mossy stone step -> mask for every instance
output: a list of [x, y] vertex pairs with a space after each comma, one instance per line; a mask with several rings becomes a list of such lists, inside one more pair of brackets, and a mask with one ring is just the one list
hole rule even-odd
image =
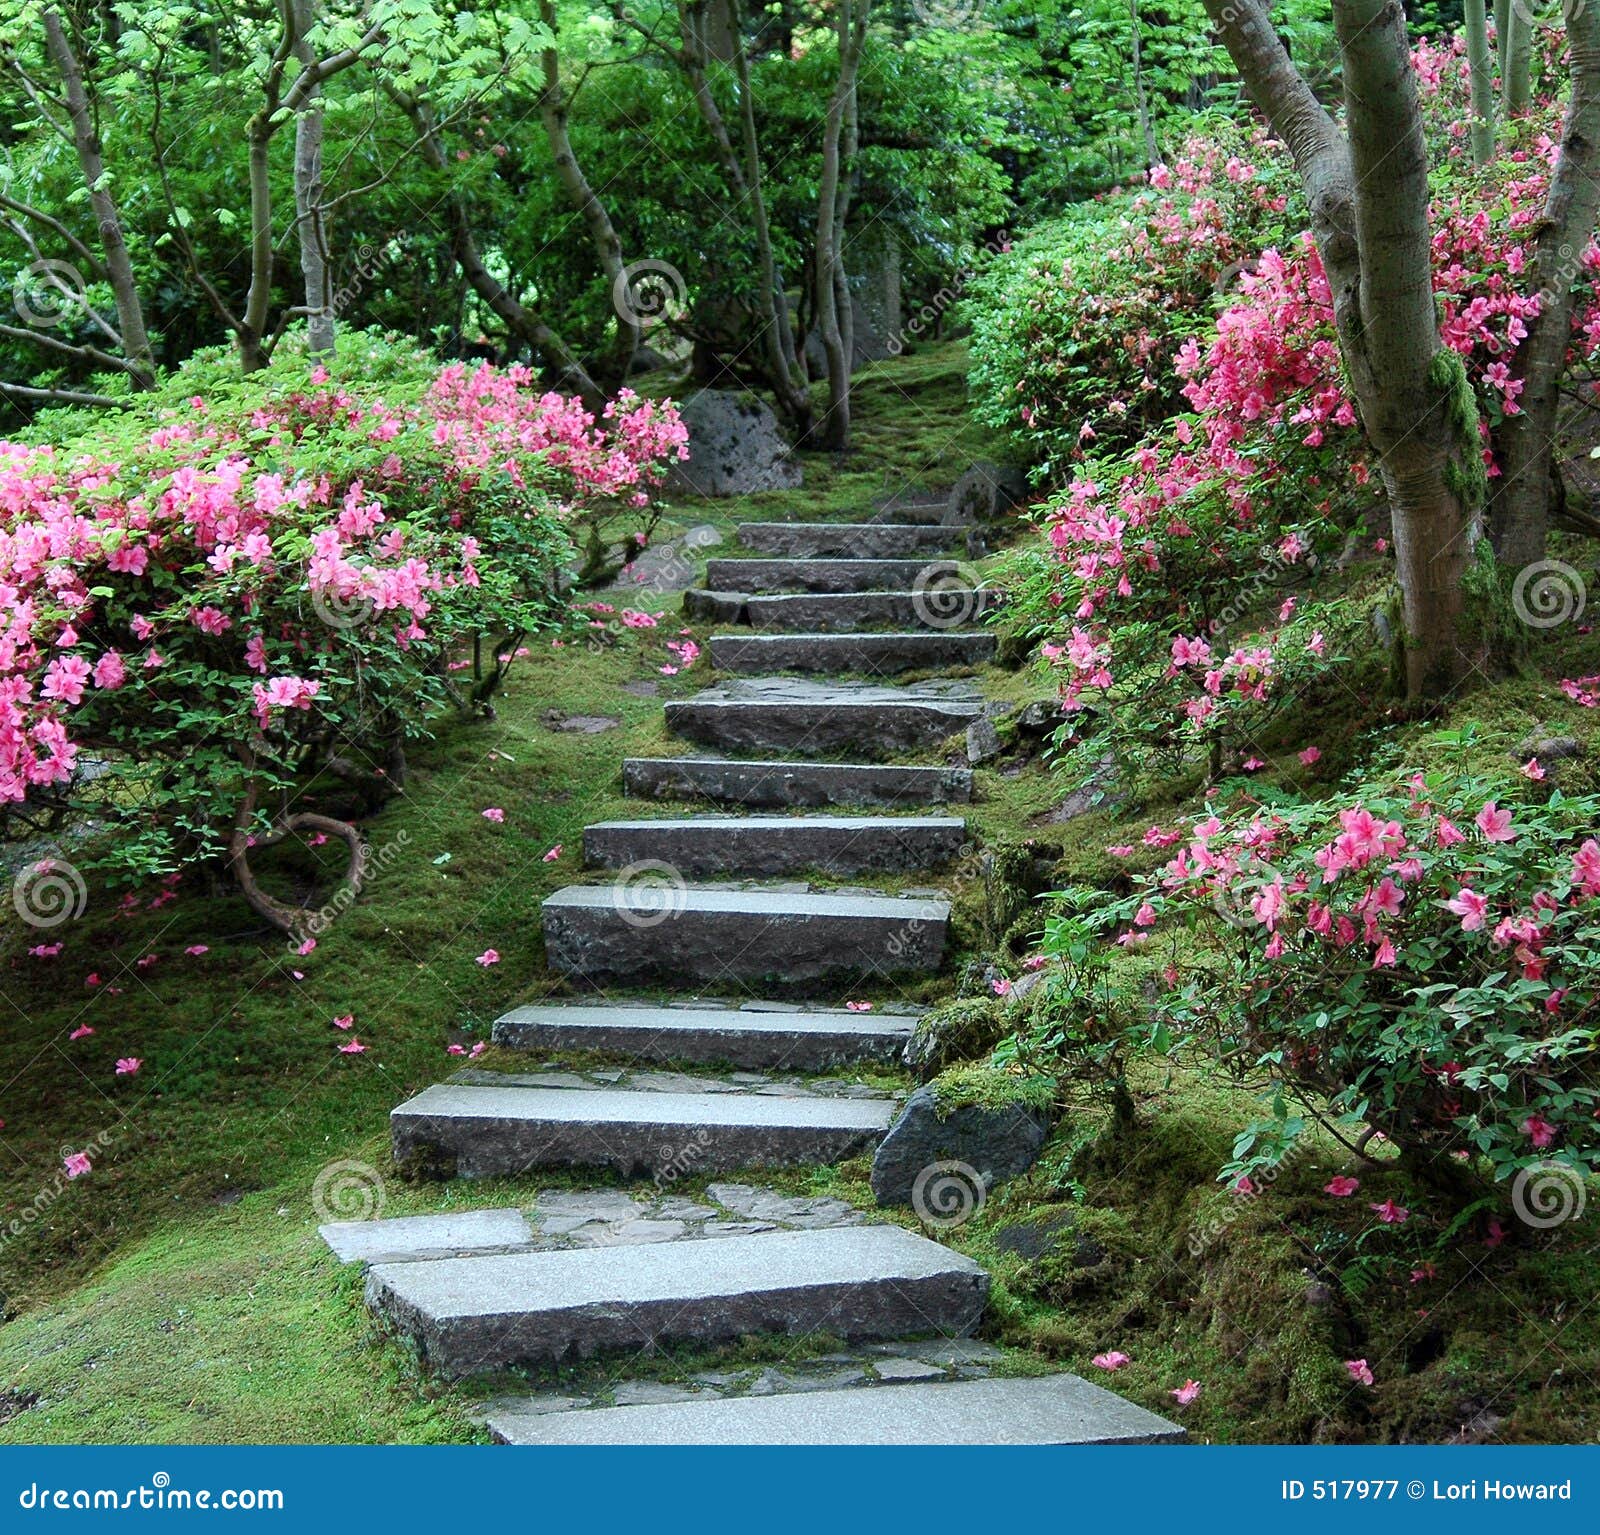
[[713, 635], [709, 641], [712, 663], [717, 670], [747, 675], [765, 675], [785, 672], [887, 676], [908, 672], [984, 665], [994, 658], [998, 638], [989, 632], [924, 632]]
[[776, 557], [793, 558], [839, 557], [861, 559], [910, 558], [965, 547], [965, 531], [938, 524], [848, 523], [786, 523], [764, 522], [741, 524], [737, 530], [738, 543], [749, 549]]
[[953, 581], [934, 585], [917, 592], [796, 593], [749, 596], [730, 610], [722, 601], [728, 594], [704, 593], [711, 601], [701, 612], [718, 622], [747, 623], [758, 631], [781, 633], [856, 633], [865, 631], [930, 629], [949, 632], [976, 623], [1000, 606], [1001, 593], [993, 588], [974, 587]]
[[733, 876], [776, 875], [812, 870], [836, 874], [868, 872], [906, 872], [938, 866], [956, 858], [966, 839], [966, 822], [957, 817], [744, 816], [707, 815], [676, 819], [648, 819], [600, 822], [586, 827], [583, 834], [584, 859], [589, 866], [619, 869], [648, 860], [659, 860], [684, 875], [724, 874]]
[[933, 1333], [964, 1335], [977, 1326], [987, 1298], [988, 1276], [975, 1262], [893, 1225], [765, 1233], [690, 1241], [376, 1265], [367, 1273], [366, 1302], [392, 1329], [415, 1343], [425, 1365], [443, 1376], [458, 1377], [518, 1366], [555, 1364], [583, 1357], [678, 1344], [727, 1343], [752, 1335], [803, 1337], [821, 1332], [849, 1339], [882, 1339]]
[[968, 768], [957, 768], [792, 761], [745, 761], [712, 757], [628, 758], [623, 763], [624, 791], [629, 797], [660, 800], [703, 800], [758, 808], [807, 807], [902, 807], [971, 802], [973, 773]]
[[959, 582], [970, 573], [970, 567], [952, 559], [844, 559], [719, 558], [707, 561], [705, 587], [708, 591], [737, 593], [802, 592], [839, 593], [920, 589], [934, 583]]

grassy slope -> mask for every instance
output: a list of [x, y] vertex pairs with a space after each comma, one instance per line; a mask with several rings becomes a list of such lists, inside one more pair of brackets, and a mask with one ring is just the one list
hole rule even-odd
[[[374, 846], [406, 835], [405, 853], [304, 960], [262, 936], [238, 900], [196, 892], [124, 919], [101, 891], [55, 961], [34, 961], [11, 933], [1, 959], [0, 1104], [8, 1220], [46, 1191], [37, 1217], [0, 1246], [0, 1275], [14, 1314], [0, 1331], [0, 1385], [31, 1406], [0, 1423], [0, 1440], [423, 1441], [474, 1438], [470, 1393], [421, 1381], [403, 1351], [377, 1336], [361, 1308], [358, 1283], [320, 1248], [310, 1190], [320, 1169], [343, 1159], [385, 1170], [387, 1109], [451, 1067], [444, 1044], [481, 1036], [498, 1010], [546, 991], [537, 901], [577, 874], [581, 826], [608, 815], [642, 813], [616, 792], [620, 757], [666, 749], [657, 699], [625, 691], [624, 683], [659, 680], [662, 696], [692, 691], [703, 678], [657, 679], [666, 625], [619, 651], [542, 653], [513, 677], [495, 722], [442, 733], [416, 752], [409, 789], [368, 827]], [[1449, 1437], [1462, 1428], [1549, 1440], [1594, 1438], [1600, 1346], [1586, 1264], [1569, 1249], [1469, 1252], [1444, 1265], [1426, 1297], [1392, 1285], [1308, 1305], [1306, 1269], [1341, 1255], [1352, 1233], [1335, 1225], [1319, 1186], [1344, 1164], [1331, 1144], [1241, 1211], [1212, 1181], [1234, 1129], [1251, 1111], [1225, 1088], [1186, 1078], [1147, 1080], [1139, 1124], [1073, 1162], [1076, 1135], [1093, 1111], [1075, 1110], [1033, 1176], [1002, 1189], [954, 1240], [991, 1264], [998, 1279], [991, 1331], [1019, 1348], [1014, 1369], [1058, 1360], [1080, 1369], [1106, 1347], [1134, 1355], [1116, 1385], [1158, 1410], [1186, 1376], [1206, 1383], [1186, 1418], [1198, 1434], [1221, 1439]], [[946, 482], [990, 446], [963, 418], [961, 348], [941, 345], [873, 370], [858, 392], [860, 454], [846, 466], [812, 458], [805, 491], [677, 510], [681, 522], [854, 513], [883, 492]], [[1320, 705], [1315, 728], [1329, 779], [1399, 732], [1414, 761], [1444, 753], [1505, 772], [1509, 747], [1536, 721], [1579, 735], [1591, 720], [1544, 682], [1513, 681], [1474, 696], [1475, 743], [1403, 731], [1354, 694]], [[1033, 834], [1059, 848], [1062, 877], [1106, 883], [1124, 876], [1103, 851], [1172, 812], [1193, 783], [1164, 783], [1138, 808], [1058, 826], [1042, 823], [1065, 783], [1039, 766], [982, 772], [974, 822], [989, 846]], [[528, 1201], [534, 1182], [412, 1187], [385, 1176], [386, 1213]], [[942, 984], [973, 986], [985, 936], [983, 871], [970, 862], [947, 877], [956, 890], [958, 967]], [[1071, 1222], [1074, 1232], [1031, 1261], [996, 1245], [1002, 1227], [1039, 1219]], [[862, 1161], [776, 1180], [871, 1202]], [[56, 1191], [59, 1155], [105, 1130], [110, 1148], [90, 1177]], [[622, 727], [595, 735], [553, 733], [542, 721], [547, 709], [621, 716]], [[1366, 1356], [1381, 1379], [1376, 1393], [1349, 1390], [1339, 1361]], [[343, 1057], [330, 1018], [349, 1011], [370, 1053]], [[1600, 669], [1591, 640], [1564, 635], [1587, 653], [1551, 658], [1557, 674]], [[1023, 675], [992, 674], [989, 692], [1022, 699], [1038, 689]], [[1192, 1259], [1187, 1235], [1210, 1220], [1221, 1233]], [[132, 1053], [147, 1063], [137, 1078], [115, 1080], [114, 1059]], [[698, 1362], [679, 1356], [629, 1368], [671, 1374]], [[1409, 1192], [1383, 1173], [1367, 1180], [1373, 1198]], [[486, 970], [473, 957], [492, 945], [504, 958]], [[498, 828], [479, 815], [490, 804], [508, 812]]]

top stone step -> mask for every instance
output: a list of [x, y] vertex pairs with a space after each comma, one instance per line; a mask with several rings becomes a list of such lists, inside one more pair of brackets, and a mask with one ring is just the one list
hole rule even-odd
[[965, 530], [936, 525], [880, 523], [876, 524], [774, 523], [742, 523], [737, 530], [738, 543], [747, 548], [771, 556], [790, 557], [902, 558], [966, 548]]
[[954, 559], [928, 557], [924, 559], [766, 558], [716, 558], [707, 561], [706, 586], [707, 591], [754, 594], [789, 591], [836, 593], [880, 591], [921, 591], [933, 583], [943, 586], [966, 582], [974, 587], [980, 583], [969, 565]]

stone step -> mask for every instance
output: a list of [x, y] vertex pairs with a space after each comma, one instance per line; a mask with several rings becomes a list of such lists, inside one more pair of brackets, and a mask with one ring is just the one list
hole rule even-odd
[[778, 982], [786, 986], [819, 987], [825, 982], [869, 981], [904, 972], [937, 970], [943, 958], [949, 915], [949, 903], [936, 899], [863, 896], [683, 885], [665, 871], [649, 868], [604, 886], [572, 885], [555, 892], [541, 904], [547, 961], [552, 972], [597, 988], [614, 981], [664, 979], [673, 982]]
[[747, 816], [704, 815], [679, 819], [648, 819], [600, 822], [584, 828], [583, 853], [588, 866], [618, 869], [655, 859], [686, 875], [721, 874], [733, 876], [777, 875], [812, 870], [838, 874], [868, 872], [907, 872], [937, 866], [957, 857], [966, 837], [965, 821], [954, 817]]
[[870, 758], [889, 756], [938, 743], [962, 731], [983, 713], [982, 697], [971, 684], [938, 681], [901, 688], [868, 684], [830, 684], [787, 678], [750, 678], [710, 688], [685, 699], [669, 700], [664, 707], [665, 722], [672, 732], [720, 750], [764, 756], [777, 752], [808, 756], [853, 755]]
[[845, 807], [902, 806], [971, 802], [972, 770], [957, 768], [771, 761], [755, 762], [696, 757], [692, 758], [633, 758], [623, 761], [623, 790], [629, 797], [660, 800], [702, 799], [757, 808], [837, 806]]
[[994, 659], [997, 636], [984, 632], [953, 633], [928, 630], [917, 632], [862, 634], [840, 633], [802, 634], [725, 634], [711, 636], [709, 643], [712, 665], [720, 671], [749, 675], [801, 672], [831, 674], [854, 673], [883, 676], [905, 672], [979, 666]]
[[515, 1008], [495, 1021], [492, 1038], [498, 1046], [547, 1052], [586, 1050], [620, 1053], [634, 1060], [726, 1065], [749, 1069], [827, 1070], [848, 1063], [896, 1057], [914, 1028], [915, 1015], [818, 1008], [803, 1010], [776, 1003], [714, 1006], [666, 1006], [641, 1002], [633, 1004], [540, 1004]]
[[387, 1325], [414, 1343], [426, 1365], [443, 1376], [458, 1377], [516, 1366], [557, 1364], [575, 1358], [679, 1344], [720, 1344], [759, 1334], [799, 1337], [824, 1333], [845, 1338], [878, 1339], [932, 1332], [968, 1334], [980, 1320], [987, 1298], [988, 1276], [974, 1261], [895, 1226], [882, 1225], [767, 1233], [691, 1241], [377, 1265], [367, 1271], [366, 1302]]
[[[730, 611], [725, 603], [715, 601], [700, 610], [700, 615], [724, 623], [747, 623], [757, 630], [792, 633], [846, 633], [885, 629], [906, 630], [927, 629], [949, 631], [977, 622], [1000, 606], [1000, 591], [953, 583], [931, 586], [920, 592], [795, 593], [746, 597]], [[707, 593], [707, 598], [722, 599], [726, 594]]]
[[774, 557], [812, 559], [818, 558], [899, 559], [966, 549], [966, 531], [938, 524], [854, 523], [792, 523], [762, 522], [740, 524], [736, 537], [743, 547]]
[[802, 592], [839, 593], [904, 590], [908, 591], [938, 583], [970, 581], [972, 567], [951, 559], [810, 559], [720, 558], [708, 560], [705, 587], [708, 591], [741, 593]]
[[396, 1167], [422, 1177], [512, 1176], [539, 1167], [610, 1167], [623, 1176], [704, 1173], [839, 1160], [879, 1141], [894, 1117], [895, 1100], [834, 1097], [490, 1085], [480, 1082], [435, 1084], [390, 1112], [392, 1152]]
[[1063, 1374], [1030, 1378], [1002, 1378], [854, 1386], [839, 1389], [553, 1412], [519, 1412], [515, 1401], [503, 1403], [487, 1419], [491, 1434], [500, 1443], [554, 1445], [1106, 1445], [1183, 1443], [1185, 1429], [1079, 1377]]

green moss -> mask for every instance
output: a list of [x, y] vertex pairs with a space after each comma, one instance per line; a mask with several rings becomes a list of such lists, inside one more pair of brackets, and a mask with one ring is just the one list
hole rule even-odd
[[979, 1064], [965, 1064], [942, 1072], [931, 1084], [939, 1117], [945, 1118], [963, 1108], [972, 1107], [991, 1110], [1019, 1107], [1046, 1113], [1055, 1105], [1058, 1084], [1054, 1078], [1022, 1075]]
[[1440, 347], [1431, 359], [1428, 375], [1429, 386], [1439, 397], [1457, 452], [1445, 467], [1446, 482], [1468, 518], [1474, 515], [1485, 505], [1488, 490], [1487, 471], [1482, 458], [1477, 400], [1461, 357], [1450, 348]]

